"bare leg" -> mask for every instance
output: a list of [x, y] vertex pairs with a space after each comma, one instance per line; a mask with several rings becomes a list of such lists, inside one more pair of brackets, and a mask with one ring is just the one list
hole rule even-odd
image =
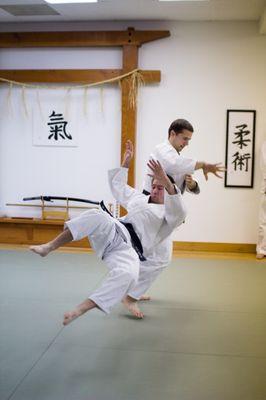
[[139, 301], [147, 301], [151, 300], [151, 297], [148, 295], [142, 295], [139, 299]]
[[140, 319], [141, 319], [145, 316], [144, 315], [140, 310], [138, 307], [136, 298], [134, 299], [128, 295], [122, 300], [122, 302], [127, 309], [136, 317]]
[[30, 250], [43, 257], [44, 257], [50, 253], [51, 251], [55, 250], [63, 245], [72, 241], [73, 237], [69, 229], [67, 227], [63, 232], [56, 237], [56, 238], [49, 242], [41, 245], [38, 245], [30, 246]]
[[85, 300], [73, 310], [64, 314], [64, 316], [63, 325], [67, 325], [85, 313], [90, 310], [98, 306], [92, 301], [93, 300], [87, 299]]

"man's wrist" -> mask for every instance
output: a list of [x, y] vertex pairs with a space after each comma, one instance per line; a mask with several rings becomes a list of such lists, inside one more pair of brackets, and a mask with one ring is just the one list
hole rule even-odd
[[204, 169], [206, 166], [207, 165], [206, 162], [202, 161], [197, 161], [195, 166], [195, 170], [200, 169], [204, 170]]
[[198, 189], [198, 184], [195, 180], [193, 186], [194, 187], [189, 188], [189, 190], [194, 192], [195, 191]]
[[189, 190], [195, 190], [197, 187], [197, 182], [196, 181], [192, 181], [194, 182], [188, 185], [187, 186]]
[[176, 185], [175, 185], [170, 182], [169, 185], [168, 183], [166, 187], [165, 185], [165, 188], [168, 193], [168, 194], [172, 195], [177, 194], [177, 192]]

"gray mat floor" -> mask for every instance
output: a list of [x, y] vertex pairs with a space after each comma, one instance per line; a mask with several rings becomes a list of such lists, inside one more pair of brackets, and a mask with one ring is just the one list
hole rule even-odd
[[62, 314], [83, 300], [99, 283], [105, 274], [104, 264], [90, 254], [76, 254], [54, 253], [43, 259], [27, 251], [9, 251], [1, 250], [0, 258], [0, 400], [7, 400], [221, 400], [266, 400], [266, 263], [249, 260], [174, 259], [171, 265], [158, 279], [150, 291], [153, 300], [141, 305], [145, 315], [144, 320], [135, 320], [119, 304], [108, 317], [95, 309], [62, 329]]

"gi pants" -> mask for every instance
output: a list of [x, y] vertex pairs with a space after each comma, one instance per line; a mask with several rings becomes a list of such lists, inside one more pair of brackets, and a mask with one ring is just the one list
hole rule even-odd
[[79, 216], [65, 223], [72, 235], [74, 241], [79, 240], [85, 237], [89, 238], [92, 247], [95, 251], [98, 257], [102, 258], [107, 267], [108, 272], [101, 286], [88, 297], [103, 311], [108, 314], [112, 307], [123, 299], [128, 292], [135, 286], [138, 280], [139, 270], [139, 259], [137, 254], [132, 247], [129, 235], [124, 226], [105, 212], [101, 210], [90, 210], [83, 213]]
[[145, 294], [159, 274], [168, 266], [171, 260], [172, 256], [172, 239], [170, 235], [169, 237], [160, 243], [155, 246], [154, 248], [147, 252], [147, 257], [146, 261], [140, 263], [140, 268], [138, 281], [135, 287], [129, 291], [128, 295], [137, 300], [139, 300], [142, 295]]
[[129, 289], [128, 295], [134, 299], [139, 300], [142, 295], [145, 294], [159, 274], [160, 274], [165, 267], [148, 265], [141, 262], [140, 265], [139, 279], [136, 285], [130, 290]]

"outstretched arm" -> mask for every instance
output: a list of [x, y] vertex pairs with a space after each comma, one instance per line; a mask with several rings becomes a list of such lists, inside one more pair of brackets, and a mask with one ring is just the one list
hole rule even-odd
[[139, 196], [143, 196], [142, 194], [127, 184], [128, 176], [128, 169], [130, 165], [130, 161], [131, 161], [134, 155], [133, 143], [129, 140], [126, 141], [126, 147], [121, 165], [121, 167], [113, 169], [108, 172], [109, 181], [109, 185], [111, 190], [114, 197], [123, 207], [128, 208], [129, 203], [131, 201]]
[[222, 179], [222, 176], [219, 175], [218, 172], [220, 173], [225, 171], [226, 170], [224, 166], [220, 163], [212, 164], [204, 162], [201, 162], [197, 161], [196, 163], [195, 170], [200, 169], [202, 169], [206, 180], [208, 180], [208, 174], [211, 173], [215, 175], [217, 177]]

